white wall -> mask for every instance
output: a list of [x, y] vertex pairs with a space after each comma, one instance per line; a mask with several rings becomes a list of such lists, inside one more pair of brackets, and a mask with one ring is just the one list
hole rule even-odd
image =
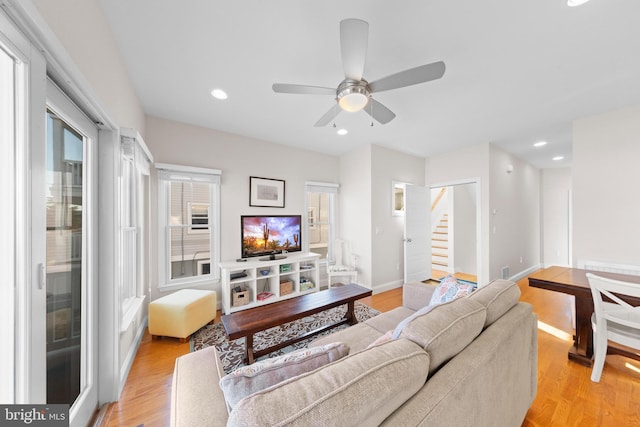
[[489, 190], [490, 176], [489, 171], [490, 159], [490, 144], [479, 144], [474, 146], [435, 156], [426, 160], [426, 185], [432, 186], [447, 185], [464, 181], [477, 180], [481, 220], [480, 230], [481, 240], [479, 247], [481, 261], [477, 266], [478, 284], [483, 285], [489, 281], [489, 262], [490, 258], [489, 245], [489, 223], [490, 219], [489, 208]]
[[[491, 280], [501, 277], [501, 268], [506, 266], [510, 267], [510, 276], [513, 277], [536, 267], [540, 262], [540, 175], [539, 170], [518, 158], [490, 144], [480, 144], [427, 159], [426, 178], [428, 185], [448, 184], [471, 179], [477, 179], [479, 187], [481, 222], [480, 262], [478, 266], [478, 278], [480, 287]], [[507, 167], [510, 163], [514, 168], [511, 174], [506, 173]]]
[[542, 260], [545, 267], [554, 265], [567, 266], [572, 265], [569, 256], [569, 241], [570, 213], [569, 209], [571, 190], [571, 168], [541, 169], [541, 209]]
[[[153, 154], [155, 162], [218, 169], [222, 170], [221, 187], [221, 261], [233, 260], [241, 256], [240, 216], [248, 214], [304, 214], [305, 202], [304, 185], [306, 181], [339, 182], [339, 162], [337, 157], [271, 143], [241, 136], [154, 117], [148, 117], [146, 143]], [[285, 180], [285, 208], [249, 207], [249, 176]], [[158, 210], [155, 172], [153, 172], [151, 195], [152, 224], [151, 228], [152, 248], [157, 248], [157, 216], [152, 213]], [[161, 295], [157, 288], [158, 282], [157, 265], [158, 251], [152, 254], [151, 282], [152, 286], [151, 301]], [[219, 284], [210, 283], [203, 287], [220, 291]], [[307, 238], [303, 233], [303, 240]]]
[[90, 97], [97, 98], [107, 114], [118, 126], [135, 129], [145, 137], [145, 114], [128, 74], [122, 57], [119, 51], [99, 2], [95, 0], [55, 0], [32, 0], [38, 11], [64, 47], [81, 74], [82, 83], [88, 83]]
[[573, 198], [573, 267], [581, 259], [640, 266], [640, 201], [638, 185], [640, 181], [640, 168], [638, 164], [640, 157], [640, 106], [634, 106], [600, 115], [576, 120], [573, 125], [574, 138], [573, 143], [572, 190]]
[[453, 252], [452, 257], [454, 264], [452, 267], [454, 272], [460, 272], [468, 274], [477, 275], [477, 223], [476, 219], [477, 199], [477, 184], [473, 183], [450, 186], [448, 191], [451, 192], [449, 200], [452, 205], [452, 216], [449, 220], [450, 225], [449, 230], [450, 234], [453, 233]]
[[[490, 268], [489, 275], [490, 279], [501, 278], [501, 268], [510, 267], [510, 277], [518, 276], [540, 266], [540, 170], [491, 144], [490, 156], [490, 211], [491, 215], [490, 226]], [[507, 165], [513, 165], [513, 172], [506, 173]]]
[[341, 156], [339, 160], [340, 189], [339, 194], [340, 204], [339, 211], [340, 223], [337, 236], [352, 241], [352, 253], [360, 258], [358, 267], [359, 273], [358, 282], [367, 287], [372, 287], [372, 238], [371, 227], [372, 221], [371, 217], [372, 197], [371, 191], [372, 185], [372, 175], [371, 166], [372, 150], [371, 146], [363, 146]]
[[404, 247], [403, 243], [404, 227], [404, 216], [392, 216], [392, 209], [393, 204], [392, 181], [406, 182], [415, 185], [423, 186], [425, 173], [425, 158], [417, 157], [379, 146], [373, 145], [371, 149], [371, 227], [370, 231], [372, 242], [372, 288], [379, 292], [400, 286], [403, 282], [404, 260]]

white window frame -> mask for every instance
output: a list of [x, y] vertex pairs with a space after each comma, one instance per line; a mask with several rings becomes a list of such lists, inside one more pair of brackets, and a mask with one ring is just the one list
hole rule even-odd
[[[327, 222], [320, 222], [316, 221], [314, 225], [328, 225], [329, 229], [327, 258], [319, 260], [321, 264], [331, 264], [335, 263], [335, 251], [334, 247], [336, 236], [336, 229], [337, 225], [336, 216], [339, 184], [334, 183], [316, 182], [305, 182], [305, 211], [308, 214], [303, 216], [303, 220], [306, 234], [306, 236], [310, 236], [311, 229], [312, 225], [308, 222], [309, 213], [312, 208], [310, 205], [309, 193], [325, 193], [330, 195], [329, 200], [330, 204], [328, 218]], [[304, 243], [306, 252], [310, 251], [309, 243], [310, 239], [306, 238]], [[314, 215], [319, 217], [319, 212], [315, 212]]]
[[24, 77], [25, 71], [11, 50], [3, 48], [4, 42], [0, 38], [0, 54], [5, 55], [11, 63], [11, 70], [0, 70], [0, 91], [10, 96], [0, 98], [0, 125], [0, 179], [3, 184], [0, 189], [0, 199], [9, 203], [0, 212], [0, 234], [4, 237], [0, 243], [0, 267], [4, 274], [4, 280], [0, 287], [3, 297], [0, 301], [0, 321], [3, 325], [0, 335], [0, 341], [4, 343], [2, 355], [0, 355], [0, 376], [4, 379], [0, 385], [0, 401], [12, 404], [15, 400], [14, 390], [15, 360], [14, 333], [15, 329], [15, 290], [14, 285], [18, 276], [15, 266], [16, 253], [16, 213], [18, 209], [15, 199], [20, 196], [17, 191], [16, 160], [20, 147], [24, 142], [18, 139], [16, 135], [24, 125], [19, 109], [20, 102], [24, 102], [25, 94], [19, 86], [20, 82]]
[[[190, 286], [220, 281], [220, 183], [221, 171], [216, 169], [203, 168], [160, 163], [156, 163], [158, 188], [158, 245], [159, 251], [158, 260], [159, 290], [166, 290], [177, 289]], [[210, 274], [176, 279], [171, 279], [170, 270], [171, 266], [170, 257], [171, 244], [169, 235], [170, 207], [169, 187], [171, 182], [179, 182], [210, 183], [209, 227], [210, 235]], [[192, 230], [199, 232], [203, 230]]]
[[148, 179], [153, 158], [141, 135], [132, 129], [121, 129], [120, 158], [120, 192], [121, 208], [120, 231], [121, 235], [120, 268], [120, 332], [126, 331], [136, 316], [146, 297], [145, 290], [148, 286], [149, 265], [144, 262], [148, 257], [148, 238], [144, 231], [149, 221], [149, 214], [144, 207], [149, 205], [144, 199], [144, 180]]

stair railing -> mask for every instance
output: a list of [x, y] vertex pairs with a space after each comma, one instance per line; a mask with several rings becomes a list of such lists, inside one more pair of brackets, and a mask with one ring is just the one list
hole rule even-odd
[[447, 187], [442, 187], [440, 191], [433, 202], [431, 208], [431, 212], [433, 212], [442, 198], [445, 194], [447, 190]]

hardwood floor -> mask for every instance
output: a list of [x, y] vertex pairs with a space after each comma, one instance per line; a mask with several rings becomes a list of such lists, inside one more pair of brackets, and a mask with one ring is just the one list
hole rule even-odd
[[[459, 279], [477, 283], [477, 276], [470, 274], [458, 272], [453, 274], [453, 276]], [[432, 279], [439, 280], [447, 275], [452, 274], [445, 271], [434, 269], [432, 269]]]
[[[543, 329], [539, 329], [539, 372], [537, 396], [524, 421], [522, 427], [577, 426], [583, 427], [596, 426], [640, 426], [640, 421], [640, 363], [618, 356], [608, 356], [600, 383], [591, 383], [590, 378], [591, 369], [567, 360], [567, 351], [570, 345], [572, 300], [570, 296], [529, 287], [525, 278], [518, 283], [522, 291], [521, 299], [532, 304]], [[101, 426], [169, 426], [170, 390], [175, 357], [189, 352], [189, 343], [182, 344], [173, 339], [151, 340], [149, 335], [145, 334], [120, 400], [109, 407]], [[384, 312], [402, 304], [402, 289], [395, 289], [360, 300], [365, 304]]]

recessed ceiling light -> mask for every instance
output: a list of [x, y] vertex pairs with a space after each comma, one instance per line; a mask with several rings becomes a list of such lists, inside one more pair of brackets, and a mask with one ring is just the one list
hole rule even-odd
[[568, 0], [567, 3], [569, 7], [572, 7], [579, 6], [585, 3], [590, 0]]
[[540, 141], [535, 143], [534, 142], [534, 147], [541, 147], [547, 145], [547, 142], [545, 141]]
[[217, 99], [224, 100], [228, 98], [228, 96], [226, 92], [224, 90], [216, 88], [211, 91], [211, 95], [215, 98]]
[[564, 156], [556, 156], [551, 159], [554, 161], [559, 161], [564, 159]]
[[337, 134], [343, 136], [341, 135], [345, 135], [348, 134], [348, 130], [346, 129], [339, 129], [337, 132]]

